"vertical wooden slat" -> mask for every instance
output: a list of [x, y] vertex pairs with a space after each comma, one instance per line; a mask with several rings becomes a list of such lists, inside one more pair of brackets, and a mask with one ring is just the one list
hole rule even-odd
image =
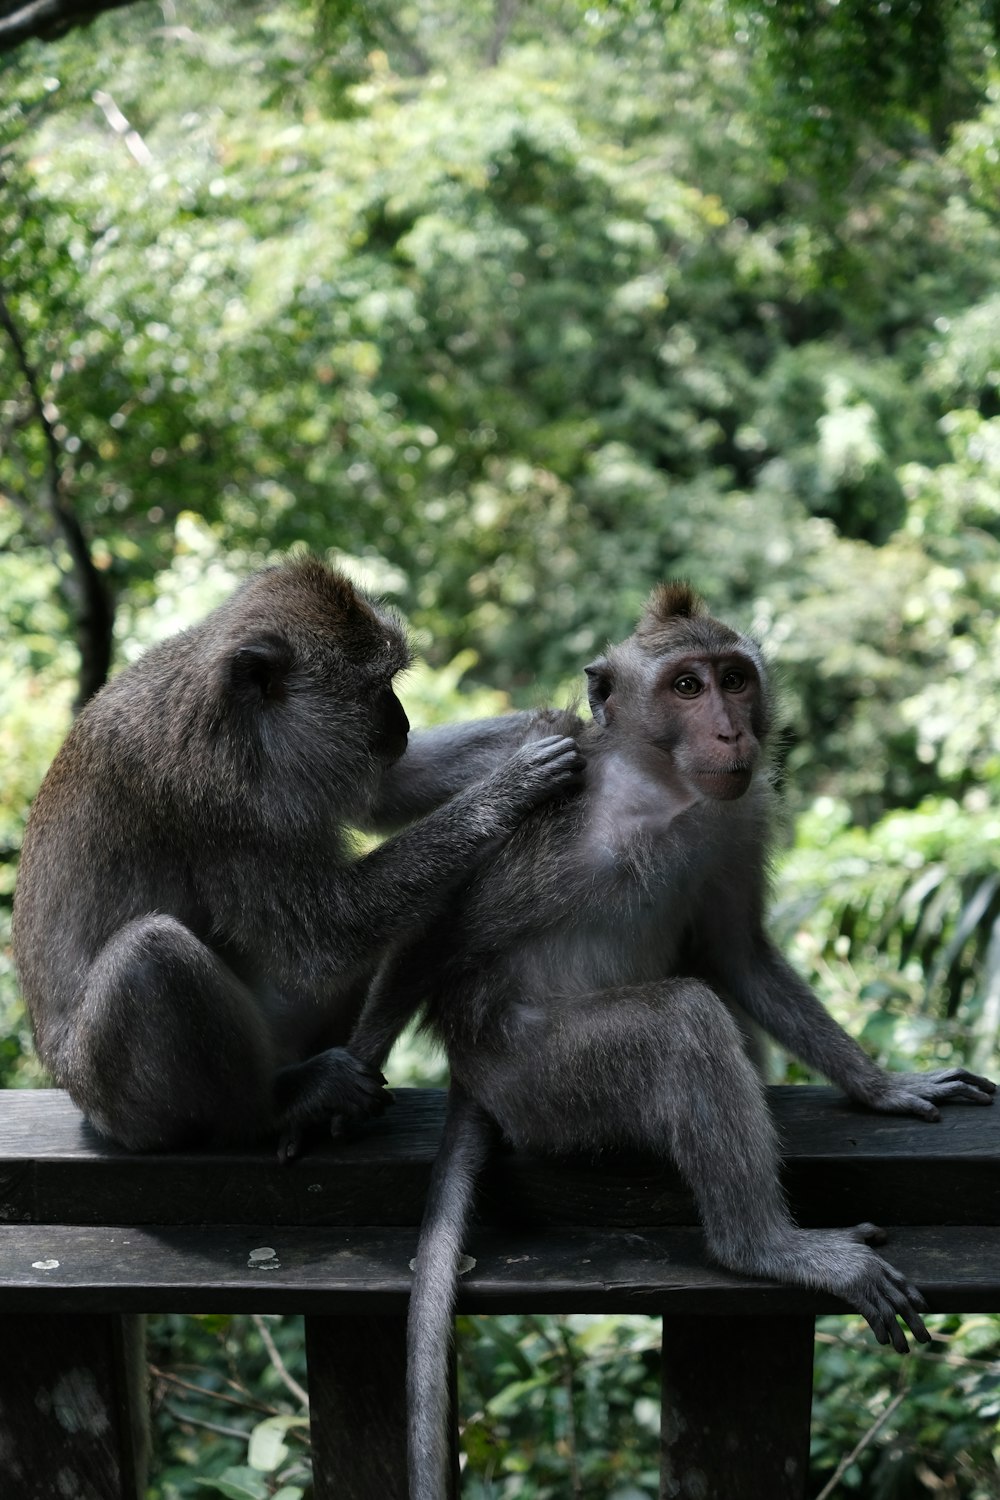
[[313, 1457], [315, 1500], [406, 1500], [405, 1315], [360, 1317], [309, 1316], [305, 1319]]
[[449, 1490], [443, 1500], [458, 1500], [461, 1487], [460, 1450], [458, 1431], [458, 1368], [455, 1333], [453, 1323], [453, 1333], [448, 1354], [449, 1365], [448, 1372], [449, 1398], [448, 1429], [448, 1439], [450, 1455]]
[[813, 1318], [804, 1316], [730, 1318], [686, 1316], [663, 1318], [660, 1500], [804, 1500], [808, 1472], [814, 1333]]
[[66, 1496], [98, 1497], [102, 1500], [141, 1500], [145, 1493], [148, 1429], [142, 1318], [99, 1314], [55, 1315], [17, 1314], [3, 1317], [3, 1358], [0, 1362], [0, 1493], [30, 1500], [66, 1500]]

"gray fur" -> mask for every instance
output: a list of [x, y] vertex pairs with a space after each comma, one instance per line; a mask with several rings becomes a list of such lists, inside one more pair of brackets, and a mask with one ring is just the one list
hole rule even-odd
[[[447, 1389], [443, 1362], [470, 1189], [468, 1177], [488, 1118], [517, 1146], [547, 1154], [630, 1144], [659, 1152], [678, 1166], [695, 1193], [711, 1253], [731, 1269], [832, 1292], [865, 1314], [879, 1341], [907, 1350], [900, 1319], [924, 1341], [920, 1294], [869, 1247], [880, 1235], [871, 1223], [844, 1230], [801, 1230], [792, 1222], [780, 1191], [778, 1150], [759, 1075], [747, 1054], [746, 1017], [870, 1108], [937, 1118], [936, 1104], [952, 1099], [989, 1104], [994, 1085], [959, 1069], [923, 1076], [888, 1076], [838, 1027], [764, 934], [763, 919], [772, 795], [764, 754], [772, 710], [760, 647], [709, 617], [689, 589], [656, 590], [634, 636], [587, 669], [595, 723], [544, 724], [576, 736], [588, 763], [581, 795], [541, 806], [477, 873], [440, 922], [380, 974], [350, 1048], [380, 1066], [402, 1021], [423, 1002], [430, 1025], [445, 1043], [462, 1108], [453, 1111], [418, 1256], [411, 1309], [411, 1390], [420, 1396], [411, 1418], [411, 1500], [440, 1500], [445, 1493]], [[463, 1160], [462, 1128], [472, 1144]]]
[[[110, 682], [84, 709], [41, 786], [26, 832], [14, 910], [14, 949], [41, 1059], [101, 1131], [132, 1149], [168, 1149], [194, 1140], [247, 1140], [281, 1130], [284, 1154], [293, 1154], [307, 1126], [380, 1108], [381, 1079], [343, 1051], [378, 956], [434, 918], [462, 878], [540, 802], [576, 779], [580, 762], [571, 740], [537, 733], [525, 715], [407, 737], [408, 722], [390, 684], [410, 657], [399, 623], [330, 568], [307, 558], [256, 574], [200, 625], [156, 647]], [[424, 820], [362, 859], [352, 858], [345, 825], [398, 826], [422, 814]]]

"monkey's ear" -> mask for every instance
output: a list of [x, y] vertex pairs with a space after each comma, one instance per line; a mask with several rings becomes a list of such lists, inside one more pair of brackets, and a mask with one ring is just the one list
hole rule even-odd
[[234, 693], [242, 697], [251, 696], [262, 699], [274, 699], [282, 696], [287, 678], [293, 663], [293, 652], [288, 642], [276, 635], [267, 634], [245, 642], [233, 650], [228, 663], [229, 686]]
[[588, 699], [593, 717], [600, 726], [606, 726], [613, 716], [613, 705], [611, 701], [613, 686], [610, 665], [606, 659], [601, 658], [584, 668], [588, 681]]

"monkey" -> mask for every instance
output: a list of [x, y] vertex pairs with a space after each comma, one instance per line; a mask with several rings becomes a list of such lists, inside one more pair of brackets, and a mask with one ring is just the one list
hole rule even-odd
[[[378, 959], [429, 921], [483, 855], [506, 837], [532, 808], [578, 780], [581, 760], [572, 739], [537, 732], [523, 713], [409, 735], [409, 722], [392, 684], [411, 658], [401, 621], [315, 557], [258, 571], [198, 625], [153, 648], [106, 684], [79, 714], [38, 793], [27, 822], [14, 904], [13, 949], [40, 1059], [100, 1134], [133, 1151], [169, 1150], [206, 1143], [247, 1143], [277, 1133], [283, 1158], [295, 1156], [309, 1130], [376, 1112], [384, 1098], [381, 1078], [343, 1050]], [[420, 819], [363, 857], [351, 859], [348, 827], [396, 829]]]
[[711, 1256], [730, 1270], [831, 1292], [864, 1314], [878, 1341], [907, 1352], [905, 1325], [919, 1342], [927, 1341], [921, 1294], [871, 1247], [885, 1236], [870, 1222], [847, 1229], [799, 1229], [780, 1191], [778, 1146], [750, 1041], [755, 1025], [869, 1109], [934, 1120], [945, 1101], [990, 1104], [994, 1083], [959, 1068], [895, 1076], [882, 1071], [838, 1025], [765, 934], [764, 911], [775, 790], [767, 756], [774, 712], [769, 676], [759, 643], [713, 618], [690, 586], [673, 582], [654, 590], [632, 635], [585, 668], [592, 721], [584, 727], [571, 713], [538, 727], [576, 737], [585, 761], [583, 791], [538, 807], [451, 898], [451, 906], [381, 968], [348, 1049], [370, 1066], [382, 1067], [401, 1023], [423, 1006], [425, 1023], [445, 1047], [451, 1075], [448, 1109], [420, 1235], [410, 1302], [408, 1373], [410, 1500], [442, 1500], [448, 1489], [446, 1362], [457, 1270], [475, 1179], [495, 1136], [535, 1153], [562, 1153], [637, 1146], [675, 1164], [694, 1193]]

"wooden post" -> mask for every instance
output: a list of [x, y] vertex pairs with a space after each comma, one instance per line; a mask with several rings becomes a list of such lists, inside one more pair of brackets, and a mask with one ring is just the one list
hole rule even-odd
[[65, 1500], [66, 1495], [100, 1496], [102, 1500], [143, 1500], [148, 1444], [148, 1401], [146, 1393], [142, 1317], [110, 1314], [6, 1315], [2, 1323], [4, 1358], [0, 1366], [0, 1492], [33, 1500]]
[[804, 1500], [808, 1472], [814, 1333], [814, 1319], [806, 1316], [767, 1317], [672, 1316], [663, 1318], [660, 1500]]
[[306, 1332], [315, 1500], [406, 1500], [405, 1315], [387, 1316], [306, 1316]]

